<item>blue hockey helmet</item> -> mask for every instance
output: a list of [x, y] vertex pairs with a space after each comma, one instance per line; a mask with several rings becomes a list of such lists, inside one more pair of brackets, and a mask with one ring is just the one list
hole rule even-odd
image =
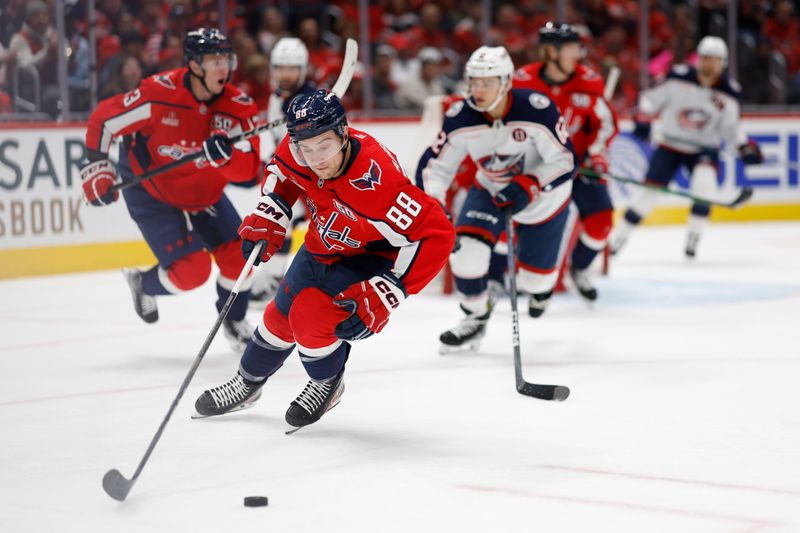
[[[309, 95], [300, 94], [291, 101], [287, 113], [287, 128], [290, 140], [289, 147], [296, 161], [303, 166], [313, 166], [320, 164], [334, 156], [345, 148], [348, 140], [347, 129], [347, 120], [344, 108], [336, 95], [330, 91], [319, 89]], [[339, 139], [327, 140], [318, 144], [312, 142], [302, 142], [323, 134], [329, 131], [334, 131]]]
[[320, 88], [309, 95], [299, 95], [293, 99], [289, 106], [287, 114], [287, 129], [291, 140], [295, 142], [314, 137], [330, 130], [334, 130], [341, 137], [345, 137], [345, 129], [347, 122], [345, 111], [338, 97], [333, 93]]
[[565, 43], [580, 42], [580, 36], [574, 27], [568, 24], [557, 24], [551, 21], [540, 28], [539, 33], [539, 40], [540, 44], [552, 44], [558, 46]]
[[200, 29], [189, 31], [184, 41], [184, 59], [187, 64], [191, 59], [201, 65], [204, 55], [226, 55], [232, 60], [231, 71], [235, 69], [235, 56], [232, 44], [226, 35], [216, 28], [200, 28]]

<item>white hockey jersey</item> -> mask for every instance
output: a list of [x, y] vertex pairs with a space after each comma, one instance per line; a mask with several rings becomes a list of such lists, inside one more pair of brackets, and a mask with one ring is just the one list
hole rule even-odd
[[576, 159], [564, 121], [554, 103], [546, 95], [530, 90], [512, 89], [509, 94], [509, 102], [504, 117], [494, 120], [484, 113], [474, 110], [462, 100], [453, 103], [446, 112], [441, 132], [434, 143], [422, 156], [417, 167], [416, 180], [418, 186], [443, 204], [446, 192], [462, 161], [468, 156], [477, 164], [476, 184], [494, 195], [506, 186], [516, 175], [523, 174], [535, 176], [542, 186], [542, 196], [514, 216], [516, 222], [531, 224], [545, 221], [570, 201], [573, 179], [576, 169]]
[[656, 141], [668, 148], [687, 153], [697, 153], [706, 149], [719, 149], [723, 140], [730, 146], [737, 147], [748, 141], [740, 125], [739, 86], [737, 82], [724, 75], [713, 88], [700, 86], [695, 68], [687, 65], [676, 65], [660, 85], [642, 92], [639, 98], [639, 109], [642, 113], [652, 116], [659, 115], [661, 136]]

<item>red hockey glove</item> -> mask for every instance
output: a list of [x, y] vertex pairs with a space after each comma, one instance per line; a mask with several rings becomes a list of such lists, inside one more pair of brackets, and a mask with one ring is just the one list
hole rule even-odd
[[218, 168], [229, 162], [232, 157], [233, 147], [228, 134], [225, 130], [218, 129], [212, 131], [210, 137], [203, 142], [203, 149], [205, 157], [211, 166]]
[[538, 179], [534, 176], [521, 174], [514, 177], [510, 183], [493, 196], [493, 202], [498, 208], [505, 209], [509, 209], [515, 214], [521, 211], [540, 196], [541, 192], [541, 187]]
[[738, 148], [741, 159], [745, 165], [749, 165], [760, 164], [764, 162], [764, 158], [759, 146], [755, 141], [749, 140], [747, 143], [743, 144]]
[[269, 260], [283, 244], [290, 224], [292, 211], [282, 198], [274, 194], [269, 194], [262, 197], [255, 210], [245, 217], [237, 232], [242, 237], [242, 251], [245, 258], [249, 257], [258, 242], [262, 241], [265, 243], [259, 256], [253, 264], [256, 265]]
[[379, 276], [375, 276], [368, 280], [355, 283], [337, 295], [333, 302], [350, 310], [351, 316], [337, 325], [334, 332], [338, 338], [349, 341], [363, 339], [381, 331], [387, 323], [391, 312], [395, 310], [406, 297], [406, 293], [401, 281], [392, 274], [386, 274]]
[[80, 170], [80, 174], [82, 181], [82, 197], [86, 203], [96, 206], [101, 206], [109, 204], [115, 201], [119, 198], [119, 192], [110, 188], [117, 182], [117, 176], [115, 168], [112, 162], [107, 159], [103, 159], [88, 164]]

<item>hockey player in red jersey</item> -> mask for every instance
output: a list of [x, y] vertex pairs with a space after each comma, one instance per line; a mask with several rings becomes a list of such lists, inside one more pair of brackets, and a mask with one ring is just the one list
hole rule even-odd
[[[87, 203], [98, 206], [117, 201], [119, 193], [111, 189], [120, 176], [124, 182], [201, 149], [206, 156], [123, 190], [128, 210], [158, 261], [157, 265], [145, 271], [126, 270], [125, 275], [131, 290], [137, 314], [148, 324], [158, 320], [156, 297], [184, 292], [201, 286], [210, 277], [212, 258], [219, 268], [217, 310], [221, 309], [245, 264], [240, 252], [240, 239], [237, 232], [241, 219], [223, 192], [226, 183], [251, 181], [260, 177], [259, 149], [256, 140], [241, 142], [234, 147], [228, 137], [254, 127], [257, 109], [252, 100], [228, 82], [235, 67], [235, 55], [227, 37], [214, 28], [189, 32], [184, 43], [186, 67], [157, 74], [146, 79], [134, 91], [102, 101], [89, 119], [86, 140], [90, 163], [81, 170], [84, 197]], [[252, 330], [245, 320], [249, 291], [242, 290], [223, 325], [225, 334], [237, 349], [243, 350]], [[117, 169], [108, 159], [111, 143], [115, 137], [123, 137]]]
[[[544, 93], [554, 101], [565, 120], [579, 163], [600, 174], [609, 173], [608, 152], [610, 143], [618, 131], [616, 115], [604, 97], [604, 82], [597, 73], [579, 62], [584, 53], [579, 35], [571, 25], [548, 22], [539, 31], [542, 61], [529, 64], [516, 71], [513, 82], [514, 87], [534, 90]], [[588, 273], [588, 268], [596, 256], [606, 245], [612, 226], [613, 209], [606, 183], [580, 176], [573, 184], [573, 200], [578, 209], [583, 228], [571, 256], [569, 272], [574, 284], [584, 298], [594, 301], [597, 297], [597, 292]]]
[[320, 89], [311, 95], [296, 97], [288, 111], [287, 133], [266, 169], [262, 199], [240, 227], [245, 255], [249, 255], [258, 242], [263, 244], [259, 259], [266, 262], [283, 244], [291, 217], [291, 207], [299, 197], [305, 202], [311, 221], [304, 243], [289, 268], [274, 299], [268, 305], [242, 357], [238, 372], [229, 382], [204, 392], [195, 403], [198, 416], [213, 416], [248, 407], [259, 397], [262, 386], [297, 346], [301, 360], [310, 378], [305, 388], [287, 410], [286, 421], [296, 429], [312, 423], [337, 404], [344, 390], [343, 373], [352, 342], [382, 331], [392, 313], [405, 298], [422, 290], [446, 262], [455, 240], [454, 231], [442, 207], [408, 179], [393, 153], [369, 135], [348, 127], [344, 110], [335, 94]]

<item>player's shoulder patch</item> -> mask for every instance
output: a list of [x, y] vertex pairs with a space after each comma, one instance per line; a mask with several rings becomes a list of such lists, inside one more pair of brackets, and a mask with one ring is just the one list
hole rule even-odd
[[521, 68], [514, 71], [513, 75], [513, 79], [515, 80], [522, 81], [527, 81], [533, 78], [531, 76], [524, 68]]
[[685, 76], [689, 74], [690, 70], [690, 66], [685, 64], [680, 64], [672, 66], [671, 72], [677, 76]]
[[151, 77], [151, 80], [157, 84], [167, 89], [172, 90], [176, 90], [176, 86], [173, 80], [169, 75], [163, 73], [161, 74], [157, 74]]
[[381, 184], [382, 169], [374, 159], [370, 159], [370, 168], [360, 176], [349, 180], [350, 184], [355, 188], [361, 191], [371, 190], [374, 191], [377, 185]]
[[245, 105], [250, 105], [254, 103], [253, 99], [243, 92], [241, 90], [239, 93], [231, 98], [231, 101], [238, 104]]
[[452, 118], [457, 116], [461, 112], [464, 106], [465, 102], [462, 98], [462, 100], [458, 100], [449, 105], [445, 112], [445, 116]]
[[535, 92], [530, 94], [528, 99], [532, 107], [536, 109], [541, 110], [547, 109], [551, 105], [551, 101], [548, 97], [541, 93]]

